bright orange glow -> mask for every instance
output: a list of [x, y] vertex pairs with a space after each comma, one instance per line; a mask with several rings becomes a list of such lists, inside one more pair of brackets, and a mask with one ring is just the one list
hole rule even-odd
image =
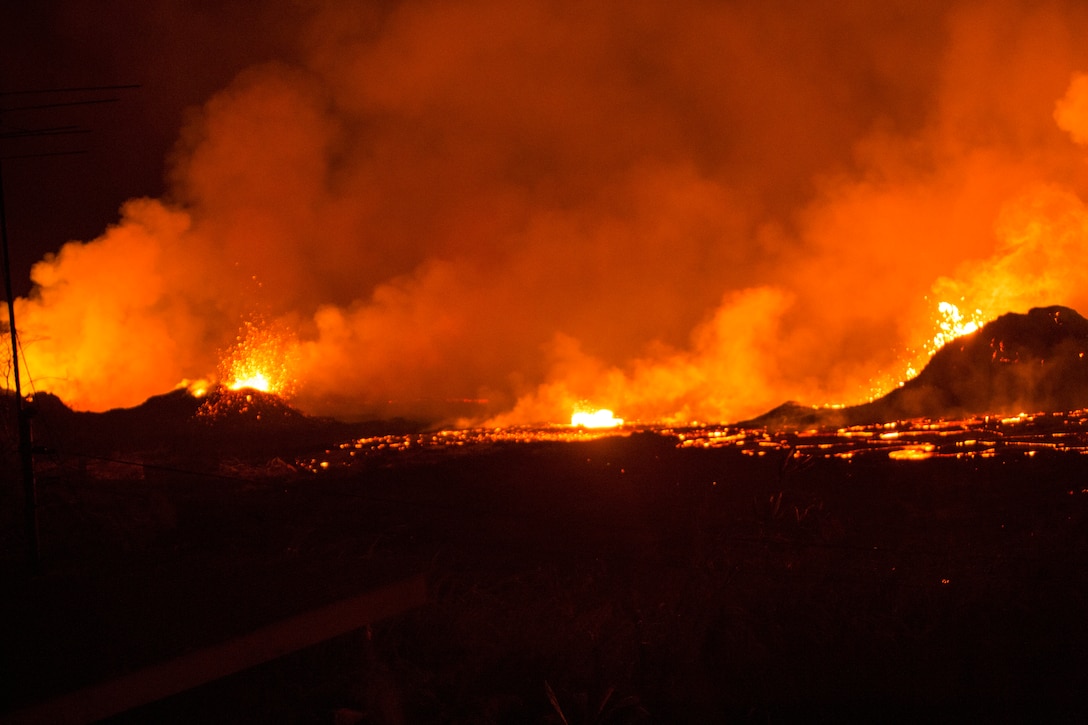
[[247, 378], [236, 380], [228, 386], [230, 390], [252, 389], [264, 392], [270, 392], [271, 384], [265, 375], [260, 371]]
[[205, 397], [208, 393], [211, 386], [208, 380], [204, 379], [194, 380], [184, 379], [175, 387], [178, 389], [187, 389], [190, 395], [197, 398]]
[[[954, 2], [893, 16], [872, 3], [797, 3], [785, 14], [772, 3], [388, 2], [371, 18], [350, 2], [312, 2], [264, 53], [240, 54], [207, 85], [212, 97], [195, 98], [167, 162], [163, 198], [134, 198], [90, 240], [66, 242], [32, 266], [29, 294], [15, 301], [28, 391], [50, 391], [79, 411], [134, 406], [184, 380], [207, 376], [207, 396], [234, 388], [284, 396], [305, 413], [347, 418], [382, 414], [437, 422], [461, 412], [506, 426], [552, 422], [571, 434], [620, 424], [589, 409], [566, 423], [580, 400], [617, 408], [631, 422], [749, 421], [787, 401], [854, 404], [883, 395], [922, 370], [930, 354], [994, 316], [1058, 303], [1088, 313], [1088, 114], [1088, 16], [1077, 3]], [[1, 323], [0, 387], [11, 384], [11, 346]], [[253, 322], [237, 330], [246, 315], [258, 310], [290, 332]], [[65, 236], [56, 219], [29, 249]], [[466, 397], [491, 400], [486, 406], [443, 402]]]
[[892, 450], [888, 452], [888, 457], [893, 460], [905, 460], [909, 461], [920, 460], [925, 460], [933, 457], [937, 449], [935, 445], [927, 443], [925, 444], [906, 446], [902, 448]]
[[249, 389], [289, 397], [294, 393], [295, 383], [293, 375], [297, 354], [297, 343], [289, 332], [276, 325], [263, 325], [258, 322], [246, 321], [237, 337], [235, 345], [220, 364], [221, 377], [226, 388], [233, 391]]
[[926, 347], [928, 352], [932, 354], [952, 340], [977, 331], [987, 321], [981, 310], [977, 309], [968, 314], [963, 314], [956, 305], [942, 300], [938, 306], [937, 331]]
[[930, 322], [923, 321], [920, 327], [920, 335], [930, 335], [919, 347], [907, 347], [900, 359], [901, 372], [878, 375], [868, 381], [865, 399], [871, 401], [881, 397], [897, 387], [902, 387], [907, 381], [917, 377], [933, 355], [951, 341], [975, 332], [994, 316], [988, 315], [981, 309], [977, 308], [969, 312], [962, 311], [959, 305], [946, 301], [938, 302], [936, 311]]
[[624, 419], [614, 417], [613, 411], [606, 409], [599, 409], [593, 412], [578, 411], [573, 413], [571, 419], [571, 425], [576, 427], [593, 428], [608, 428], [619, 427], [623, 425]]

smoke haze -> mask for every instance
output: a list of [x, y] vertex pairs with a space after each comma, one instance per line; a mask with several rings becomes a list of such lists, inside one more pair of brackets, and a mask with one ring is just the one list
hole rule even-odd
[[28, 367], [36, 388], [52, 390], [78, 409], [132, 405], [186, 381], [213, 376], [247, 320], [262, 319], [289, 333], [298, 405], [312, 413], [354, 415], [440, 410], [447, 402], [471, 400], [495, 423], [566, 421], [574, 405], [609, 407], [625, 419], [738, 420], [788, 400], [855, 403], [894, 385], [925, 350], [942, 299], [987, 316], [1056, 303], [1087, 310], [1088, 154], [1088, 12], [1078, 3], [872, 3], [440, 1], [373, 5], [327, 0], [282, 13], [271, 3], [261, 25], [294, 40], [281, 58], [249, 67], [189, 115], [170, 160], [167, 195], [127, 201], [117, 222], [95, 240], [69, 243], [33, 267], [34, 290], [16, 308]]

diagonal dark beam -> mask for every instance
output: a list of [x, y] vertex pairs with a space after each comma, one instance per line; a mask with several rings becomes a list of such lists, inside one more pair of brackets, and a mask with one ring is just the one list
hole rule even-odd
[[82, 725], [98, 721], [203, 685], [400, 614], [425, 603], [427, 596], [424, 574], [419, 575], [286, 619], [223, 643], [187, 654], [110, 681], [83, 689], [0, 717], [7, 725]]

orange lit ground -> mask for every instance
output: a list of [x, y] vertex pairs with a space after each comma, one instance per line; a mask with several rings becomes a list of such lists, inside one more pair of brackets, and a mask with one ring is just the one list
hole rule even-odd
[[559, 722], [546, 687], [572, 722], [606, 698], [607, 722], [748, 721], [1083, 720], [1088, 679], [1088, 466], [1082, 415], [784, 435], [719, 428], [590, 432], [560, 429], [326, 438], [347, 443], [273, 456], [290, 442], [247, 426], [216, 441], [194, 437], [181, 448], [144, 437], [138, 449], [97, 437], [103, 460], [56, 453], [42, 479], [42, 530], [47, 572], [31, 580], [18, 573], [18, 493], [5, 487], [3, 638], [7, 689], [0, 710], [118, 674], [408, 574], [425, 572], [430, 592], [426, 607], [374, 627], [372, 639], [346, 637], [119, 718], [115, 722], [330, 722], [343, 707], [377, 723], [399, 714], [408, 722]]
[[559, 442], [584, 442], [603, 438], [629, 436], [635, 433], [651, 433], [674, 441], [679, 448], [728, 448], [752, 457], [785, 452], [800, 458], [852, 458], [857, 456], [896, 460], [922, 460], [934, 458], [970, 459], [1012, 455], [1031, 457], [1043, 452], [1088, 454], [1088, 410], [1066, 414], [1024, 414], [1008, 417], [983, 417], [960, 420], [921, 420], [829, 430], [791, 431], [782, 432], [725, 426], [670, 427], [634, 424], [619, 428], [588, 429], [564, 425], [494, 429], [447, 430], [433, 433], [371, 436], [347, 441], [298, 463], [301, 467], [317, 472], [353, 467], [377, 457], [395, 461], [397, 456], [447, 454], [485, 449], [496, 444]]

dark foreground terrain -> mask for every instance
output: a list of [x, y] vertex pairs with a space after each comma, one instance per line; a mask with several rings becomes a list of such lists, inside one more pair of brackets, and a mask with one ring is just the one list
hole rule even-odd
[[[389, 451], [321, 469], [322, 450], [263, 450], [251, 429], [243, 440], [140, 443], [140, 450], [115, 448], [38, 456], [43, 572], [29, 576], [22, 567], [21, 492], [14, 472], [3, 479], [3, 712], [9, 712], [233, 637], [289, 616], [419, 573], [427, 579], [427, 602], [372, 626], [112, 719], [116, 723], [270, 722], [330, 723], [982, 721], [1082, 722], [1088, 712], [1088, 458], [1077, 451], [996, 446], [984, 455], [897, 461], [882, 450], [841, 458], [767, 438], [747, 447], [684, 446], [674, 432], [644, 432], [584, 441], [495, 441], [431, 450]], [[330, 439], [329, 458], [350, 456]]]

